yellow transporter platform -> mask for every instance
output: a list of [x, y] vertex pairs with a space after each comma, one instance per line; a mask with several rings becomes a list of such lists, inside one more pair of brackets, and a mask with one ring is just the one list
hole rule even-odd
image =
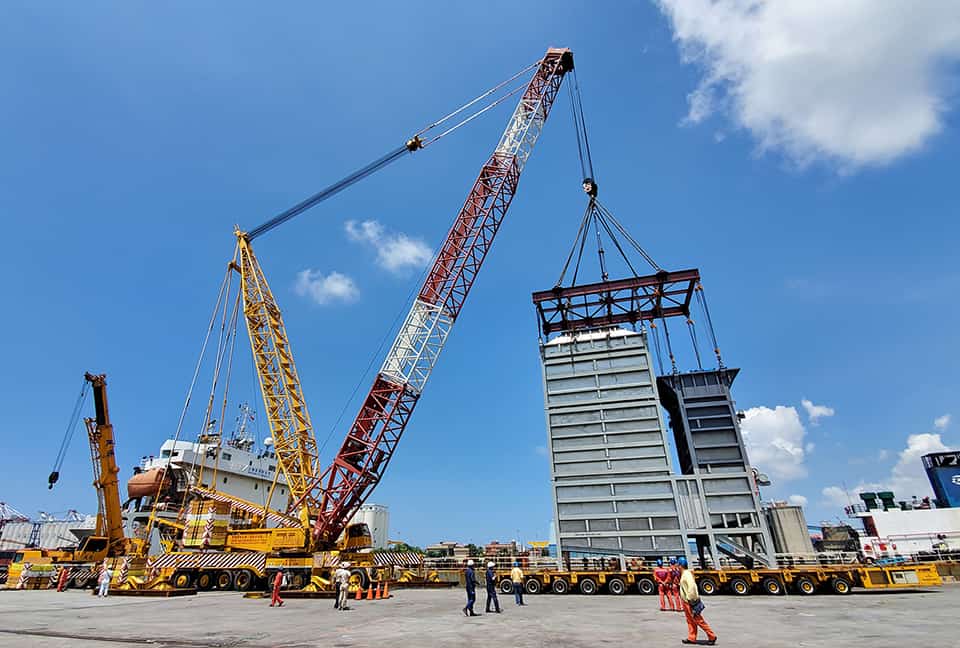
[[[742, 596], [756, 592], [778, 595], [790, 592], [801, 595], [809, 595], [821, 592], [847, 595], [856, 587], [867, 589], [885, 589], [929, 587], [943, 585], [935, 564], [925, 563], [884, 566], [853, 566], [849, 565], [797, 567], [786, 569], [746, 569], [694, 570], [699, 589], [705, 596], [723, 592]], [[590, 595], [603, 590], [615, 595], [629, 593], [654, 594], [657, 590], [651, 569], [622, 571], [558, 571], [544, 570], [526, 574], [523, 589], [530, 595], [549, 591], [558, 594], [574, 592]], [[509, 570], [497, 570], [497, 584], [503, 593], [513, 592], [513, 586]]]

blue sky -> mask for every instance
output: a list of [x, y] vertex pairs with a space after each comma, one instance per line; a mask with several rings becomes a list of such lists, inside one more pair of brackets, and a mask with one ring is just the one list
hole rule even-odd
[[[0, 23], [0, 209], [4, 226], [5, 315], [0, 322], [6, 369], [0, 376], [6, 449], [0, 499], [27, 513], [95, 508], [85, 443], [76, 438], [56, 491], [44, 485], [84, 371], [107, 372], [122, 475], [174, 431], [219, 282], [233, 250], [233, 224], [250, 228], [404, 141], [411, 133], [537, 59], [549, 45], [573, 48], [603, 201], [665, 268], [700, 267], [726, 362], [743, 369], [733, 390], [749, 431], [756, 464], [775, 479], [765, 497], [804, 496], [810, 523], [838, 516], [839, 489], [868, 484], [924, 489], [916, 456], [960, 441], [951, 413], [957, 413], [957, 209], [954, 173], [960, 161], [956, 111], [957, 19], [930, 10], [911, 22], [838, 3], [781, 15], [768, 4], [757, 15], [739, 15], [733, 3], [659, 3], [491, 3], [457, 6], [417, 2], [324, 6], [294, 2], [281, 13], [257, 3], [109, 3], [6, 3]], [[518, 195], [386, 477], [371, 500], [391, 506], [393, 536], [421, 544], [449, 538], [478, 542], [514, 537], [546, 539], [551, 509], [536, 330], [530, 294], [555, 282], [584, 207], [570, 113], [564, 92], [524, 173]], [[405, 262], [437, 247], [512, 109], [503, 105], [440, 143], [395, 165], [258, 240], [255, 247], [284, 315], [318, 437], [322, 443], [416, 280], [420, 269]], [[238, 356], [237, 396], [260, 408], [246, 348]], [[770, 53], [797, 42], [809, 45], [786, 64]], [[327, 461], [345, 431], [342, 422], [324, 452]], [[940, 38], [916, 38], [908, 30], [930, 27]], [[850, 36], [866, 32], [873, 40], [848, 48]], [[380, 224], [368, 235], [357, 229], [364, 220]]]

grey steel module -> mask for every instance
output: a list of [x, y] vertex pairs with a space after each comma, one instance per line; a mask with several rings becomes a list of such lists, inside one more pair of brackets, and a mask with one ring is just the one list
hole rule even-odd
[[667, 443], [645, 334], [619, 328], [610, 329], [561, 335], [541, 345], [551, 473], [557, 536], [560, 552], [654, 556], [685, 552], [672, 482]]

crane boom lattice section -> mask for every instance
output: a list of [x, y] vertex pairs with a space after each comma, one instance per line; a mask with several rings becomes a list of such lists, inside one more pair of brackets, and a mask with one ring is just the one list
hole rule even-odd
[[238, 264], [240, 272], [244, 314], [275, 451], [291, 495], [301, 501], [303, 520], [316, 508], [316, 501], [308, 488], [315, 476], [318, 453], [311, 423], [280, 311], [247, 238], [242, 232], [238, 232]]
[[572, 53], [566, 49], [550, 49], [542, 60], [524, 92], [496, 149], [484, 165], [451, 229], [352, 426], [333, 463], [316, 482], [327, 484], [322, 492], [315, 530], [317, 541], [324, 543], [335, 540], [351, 517], [376, 486], [392, 455], [451, 329], [463, 305], [516, 191], [520, 176], [558, 93], [565, 73], [573, 68]]

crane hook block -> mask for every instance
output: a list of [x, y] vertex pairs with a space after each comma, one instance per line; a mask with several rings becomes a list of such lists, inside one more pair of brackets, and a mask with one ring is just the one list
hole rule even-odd
[[598, 186], [596, 182], [591, 178], [588, 177], [583, 179], [582, 183], [582, 187], [585, 193], [586, 193], [592, 198], [596, 198], [598, 191]]
[[419, 149], [423, 148], [423, 142], [421, 138], [417, 135], [407, 141], [405, 145], [406, 149], [410, 152], [414, 152]]
[[48, 480], [48, 489], [52, 489], [54, 485], [58, 481], [59, 477], [59, 471], [54, 471], [49, 474]]

